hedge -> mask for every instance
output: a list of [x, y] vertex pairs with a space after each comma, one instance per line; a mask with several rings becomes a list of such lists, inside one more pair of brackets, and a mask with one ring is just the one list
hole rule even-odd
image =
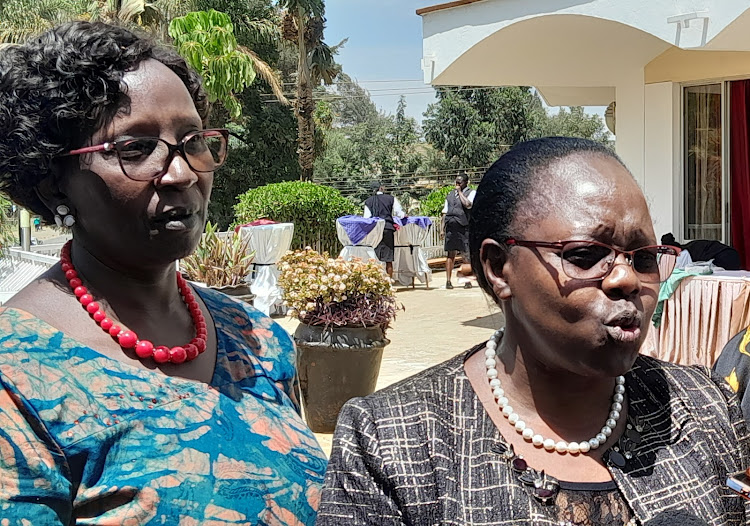
[[349, 199], [341, 195], [338, 190], [310, 182], [295, 181], [270, 184], [250, 190], [238, 197], [239, 202], [235, 206], [235, 224], [245, 224], [264, 217], [279, 222], [290, 222], [295, 224], [292, 249], [309, 246], [319, 251], [327, 251], [333, 256], [337, 255], [341, 248], [336, 232], [335, 220], [341, 216], [361, 213], [362, 209]]

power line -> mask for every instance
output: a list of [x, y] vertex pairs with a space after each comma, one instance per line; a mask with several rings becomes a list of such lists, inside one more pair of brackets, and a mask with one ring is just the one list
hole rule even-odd
[[[445, 89], [449, 90], [453, 93], [467, 91], [491, 90], [500, 88], [497, 86], [482, 86], [478, 87], [439, 87], [427, 89], [423, 88], [406, 88], [402, 90], [397, 90], [396, 88], [379, 90], [380, 91], [395, 91], [395, 93], [369, 93], [361, 95], [346, 95], [333, 92], [327, 92], [326, 94], [316, 98], [315, 100], [321, 100], [328, 101], [346, 99], [355, 100], [359, 99], [364, 100], [374, 97], [385, 96], [415, 95], [435, 93], [441, 89]], [[266, 98], [260, 99], [264, 102], [269, 103], [279, 103], [278, 99], [275, 99], [273, 94], [266, 93], [262, 93], [261, 96]], [[296, 93], [285, 94], [290, 100], [294, 100]]]
[[[349, 82], [338, 81], [334, 82], [334, 85], [359, 85], [369, 83], [385, 83], [408, 82], [420, 82], [424, 83], [424, 79], [376, 79], [378, 80], [356, 81], [347, 81]], [[283, 85], [297, 85], [297, 82], [284, 82]]]

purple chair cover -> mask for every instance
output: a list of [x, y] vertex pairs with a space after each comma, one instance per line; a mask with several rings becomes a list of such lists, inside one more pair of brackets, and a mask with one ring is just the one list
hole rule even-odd
[[364, 239], [376, 226], [378, 224], [379, 218], [365, 218], [361, 216], [353, 215], [339, 217], [337, 221], [342, 225], [353, 245], [356, 245]]

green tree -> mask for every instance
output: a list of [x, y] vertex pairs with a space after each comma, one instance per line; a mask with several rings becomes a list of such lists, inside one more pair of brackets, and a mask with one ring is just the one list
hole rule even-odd
[[[418, 172], [423, 159], [419, 130], [415, 119], [406, 116], [406, 100], [401, 98], [395, 115], [387, 115], [370, 110], [371, 102], [366, 90], [349, 90], [365, 98], [365, 104], [358, 103], [342, 106], [348, 111], [358, 108], [365, 111], [352, 111], [347, 121], [355, 124], [335, 127], [326, 132], [326, 148], [320, 157], [315, 161], [315, 180], [342, 188], [346, 187], [356, 201], [361, 201], [369, 195], [369, 184], [372, 180], [382, 178], [392, 187], [398, 187], [408, 178], [413, 178], [414, 173]], [[339, 99], [334, 99], [337, 106], [342, 107]]]
[[553, 135], [562, 135], [582, 137], [604, 142], [609, 139], [600, 116], [585, 114], [582, 108], [561, 109], [557, 114], [551, 115], [546, 111], [539, 96], [533, 89], [526, 87], [472, 88], [442, 88], [438, 90], [438, 101], [428, 107], [423, 124], [426, 140], [438, 150], [444, 152], [447, 166], [457, 169], [467, 169], [486, 166], [515, 143], [532, 138]]
[[345, 127], [360, 124], [372, 119], [376, 119], [378, 115], [378, 111], [375, 105], [371, 100], [369, 92], [354, 81], [346, 73], [342, 73], [337, 77], [335, 85], [336, 89], [332, 99], [332, 108], [335, 115], [334, 121], [336, 125]]
[[237, 118], [241, 114], [242, 108], [236, 97], [236, 93], [241, 92], [253, 82], [256, 76], [253, 66], [254, 61], [250, 56], [239, 49], [232, 23], [228, 15], [214, 10], [191, 12], [184, 16], [175, 18], [169, 23], [169, 34], [173, 39], [178, 51], [203, 78], [206, 91], [211, 102], [220, 101], [226, 108], [232, 118]]
[[582, 107], [577, 107], [561, 108], [557, 114], [548, 116], [544, 130], [544, 135], [549, 136], [568, 136], [588, 138], [600, 142], [609, 142], [609, 135], [604, 123], [599, 115], [585, 113]]
[[428, 106], [423, 123], [426, 140], [445, 153], [449, 165], [455, 168], [484, 167], [506, 148], [516, 142], [536, 136], [544, 117], [544, 110], [538, 96], [528, 87], [475, 88], [454, 87], [438, 89], [438, 101]]
[[[211, 118], [213, 125], [228, 127], [242, 139], [231, 141], [228, 162], [216, 173], [209, 209], [211, 220], [226, 229], [234, 220], [234, 208], [238, 196], [253, 188], [271, 183], [299, 179], [300, 170], [296, 152], [297, 124], [293, 109], [279, 97], [282, 87], [279, 71], [283, 73], [287, 50], [281, 38], [281, 10], [276, 7], [272, 0], [198, 0], [198, 8], [202, 10], [214, 9], [230, 15], [239, 47], [254, 51], [260, 60], [253, 63], [258, 76], [253, 84], [237, 95], [237, 99], [243, 109], [239, 118], [233, 120], [221, 104], [214, 107]], [[270, 76], [277, 79], [277, 87], [273, 86]], [[269, 75], [265, 74], [261, 64], [266, 64]]]

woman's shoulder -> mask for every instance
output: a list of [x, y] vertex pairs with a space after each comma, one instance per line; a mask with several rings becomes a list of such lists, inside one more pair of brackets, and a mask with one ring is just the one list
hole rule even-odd
[[240, 359], [244, 353], [250, 353], [259, 361], [265, 372], [275, 379], [293, 378], [296, 373], [296, 356], [292, 339], [288, 332], [271, 318], [245, 302], [211, 289], [203, 288], [196, 288], [213, 318], [220, 344], [224, 346], [230, 360], [234, 357]]
[[721, 390], [716, 379], [709, 368], [699, 365], [684, 365], [671, 363], [652, 357], [641, 355], [637, 359], [630, 373], [637, 384], [647, 388], [650, 393], [657, 397], [661, 395], [670, 396], [674, 394], [697, 397], [715, 397]]
[[351, 404], [371, 413], [374, 418], [386, 418], [394, 416], [401, 416], [415, 412], [449, 411], [452, 407], [453, 402], [464, 397], [465, 393], [461, 392], [468, 383], [460, 380], [465, 377], [464, 368], [464, 361], [472, 350], [461, 353], [444, 362], [431, 367], [382, 389], [368, 396], [353, 400]]

